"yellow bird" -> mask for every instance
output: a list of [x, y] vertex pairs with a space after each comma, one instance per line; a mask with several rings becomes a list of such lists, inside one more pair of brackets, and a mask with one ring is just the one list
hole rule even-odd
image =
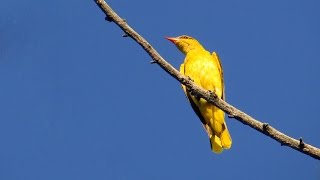
[[[170, 41], [175, 44], [178, 49], [184, 54], [186, 55], [184, 62], [180, 67], [180, 72], [186, 76], [190, 77], [196, 84], [207, 90], [215, 92], [220, 98], [225, 99], [223, 72], [221, 64], [218, 55], [214, 52], [211, 54], [195, 39], [189, 36], [184, 35], [177, 37], [165, 37]], [[231, 147], [232, 141], [224, 119], [224, 112], [218, 108], [216, 106], [212, 105], [202, 98], [198, 98], [194, 96], [188, 91], [184, 85], [181, 85], [193, 109], [200, 119], [202, 123], [204, 128], [208, 134], [210, 141], [212, 151], [216, 153], [221, 153], [224, 149], [228, 149]]]

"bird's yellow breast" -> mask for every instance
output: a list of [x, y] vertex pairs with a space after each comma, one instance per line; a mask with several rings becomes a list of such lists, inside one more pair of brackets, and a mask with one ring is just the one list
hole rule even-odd
[[204, 88], [205, 89], [213, 91], [221, 98], [222, 94], [222, 81], [220, 73], [218, 66], [209, 52], [205, 51], [201, 52], [194, 51], [196, 52], [192, 52], [188, 53], [185, 59], [184, 66], [184, 73], [185, 75], [190, 77], [196, 84]]

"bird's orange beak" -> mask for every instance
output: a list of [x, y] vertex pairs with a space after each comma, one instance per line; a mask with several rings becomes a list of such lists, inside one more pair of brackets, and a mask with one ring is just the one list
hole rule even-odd
[[170, 41], [175, 44], [178, 39], [173, 37], [166, 37], [164, 38]]

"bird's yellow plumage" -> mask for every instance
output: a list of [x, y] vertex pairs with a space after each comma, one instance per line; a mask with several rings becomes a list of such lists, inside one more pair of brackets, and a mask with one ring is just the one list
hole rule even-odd
[[[221, 63], [216, 53], [214, 52], [211, 54], [206, 50], [203, 47], [197, 40], [189, 36], [184, 35], [174, 38], [169, 37], [167, 39], [174, 43], [180, 51], [186, 55], [184, 62], [180, 67], [180, 72], [185, 75], [189, 77], [198, 85], [205, 89], [215, 92], [220, 98], [225, 99], [224, 88], [223, 73]], [[184, 85], [181, 85], [193, 109], [199, 117], [210, 139], [211, 149], [216, 153], [221, 153], [224, 149], [228, 149], [231, 147], [232, 141], [224, 119], [224, 112], [215, 106], [210, 104], [205, 100], [201, 98], [200, 99], [195, 97], [189, 93]]]

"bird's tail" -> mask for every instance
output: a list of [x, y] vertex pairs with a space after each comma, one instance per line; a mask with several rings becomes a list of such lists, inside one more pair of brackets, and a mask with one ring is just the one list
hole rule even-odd
[[229, 149], [231, 148], [232, 140], [228, 130], [225, 121], [224, 124], [222, 126], [222, 130], [220, 134], [215, 134], [214, 132], [210, 138], [211, 148], [213, 152], [217, 153], [221, 153], [223, 150], [224, 149]]

